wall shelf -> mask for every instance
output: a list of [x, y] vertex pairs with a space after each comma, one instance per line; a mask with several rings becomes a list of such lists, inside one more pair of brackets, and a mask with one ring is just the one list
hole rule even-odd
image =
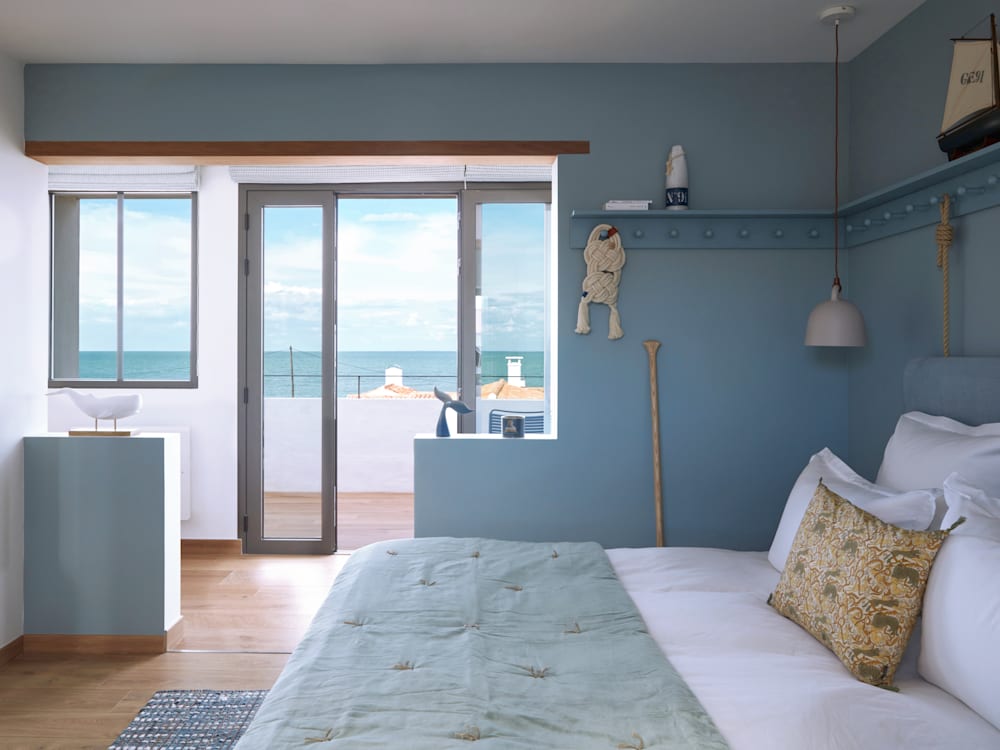
[[753, 249], [825, 247], [832, 246], [832, 212], [819, 210], [759, 210], [689, 210], [685, 211], [652, 210], [648, 211], [572, 211], [571, 216], [570, 247], [583, 249], [594, 226], [603, 222], [619, 228], [626, 250], [637, 249], [740, 248]]
[[959, 159], [932, 169], [846, 204], [841, 208], [848, 247], [855, 247], [893, 235], [940, 222], [939, 202], [946, 192], [952, 199], [951, 215], [953, 219], [1000, 205], [1000, 144], [996, 144]]
[[[626, 249], [796, 249], [833, 247], [832, 210], [743, 210], [572, 211], [569, 242], [572, 248], [583, 249], [594, 225], [601, 223], [612, 224], [621, 232]], [[937, 223], [940, 219], [939, 203], [945, 192], [951, 196], [953, 219], [1000, 205], [1000, 143], [943, 165], [843, 205], [840, 210], [841, 246], [850, 248]]]

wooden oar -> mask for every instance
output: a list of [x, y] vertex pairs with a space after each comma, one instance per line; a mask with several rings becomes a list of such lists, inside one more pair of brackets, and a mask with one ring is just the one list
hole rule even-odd
[[653, 340], [647, 340], [642, 343], [648, 353], [650, 384], [653, 462], [655, 502], [656, 546], [663, 547], [665, 543], [664, 532], [661, 461], [659, 426], [658, 376], [656, 354], [661, 345], [659, 341]]

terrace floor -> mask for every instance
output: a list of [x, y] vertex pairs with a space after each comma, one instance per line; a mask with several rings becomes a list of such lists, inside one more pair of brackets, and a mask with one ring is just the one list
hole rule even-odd
[[[337, 551], [351, 551], [371, 543], [391, 539], [413, 537], [413, 493], [341, 493], [337, 497]], [[280, 538], [318, 538], [320, 534], [320, 495], [316, 493], [277, 493], [267, 492], [264, 499], [264, 532], [267, 537]]]

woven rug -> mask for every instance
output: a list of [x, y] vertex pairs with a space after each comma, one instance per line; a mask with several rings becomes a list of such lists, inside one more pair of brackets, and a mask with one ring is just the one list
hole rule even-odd
[[109, 750], [189, 750], [195, 748], [203, 750], [225, 750], [233, 747], [249, 725], [268, 691], [169, 690], [156, 693], [109, 748]]

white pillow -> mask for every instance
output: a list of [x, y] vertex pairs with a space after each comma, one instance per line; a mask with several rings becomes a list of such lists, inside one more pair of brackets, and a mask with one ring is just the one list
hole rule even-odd
[[1000, 729], [1000, 577], [1000, 498], [989, 497], [979, 489], [955, 476], [949, 476], [944, 485], [950, 515], [954, 511], [967, 517], [967, 523], [956, 528], [942, 546], [931, 570], [923, 605], [923, 623], [918, 670], [925, 679], [953, 695]]
[[[930, 487], [941, 487], [946, 477], [955, 471], [993, 496], [1000, 496], [1000, 423], [991, 423], [974, 428], [946, 417], [933, 416], [918, 412], [908, 412], [900, 417], [894, 432], [886, 446], [883, 460], [876, 481], [881, 485], [901, 491]], [[936, 521], [940, 522], [946, 508], [941, 504]]]
[[926, 530], [934, 517], [939, 493], [933, 490], [918, 490], [901, 494], [896, 491], [875, 485], [857, 474], [831, 451], [826, 447], [812, 457], [798, 478], [789, 495], [768, 555], [769, 562], [779, 571], [783, 570], [797, 530], [821, 478], [827, 487], [856, 506], [891, 524], [910, 530]]
[[978, 536], [1000, 543], [1000, 497], [992, 497], [956, 472], [947, 477], [943, 485], [945, 502], [948, 508], [942, 522], [942, 528], [949, 528], [962, 517], [966, 521], [953, 530], [952, 534], [964, 536]]

